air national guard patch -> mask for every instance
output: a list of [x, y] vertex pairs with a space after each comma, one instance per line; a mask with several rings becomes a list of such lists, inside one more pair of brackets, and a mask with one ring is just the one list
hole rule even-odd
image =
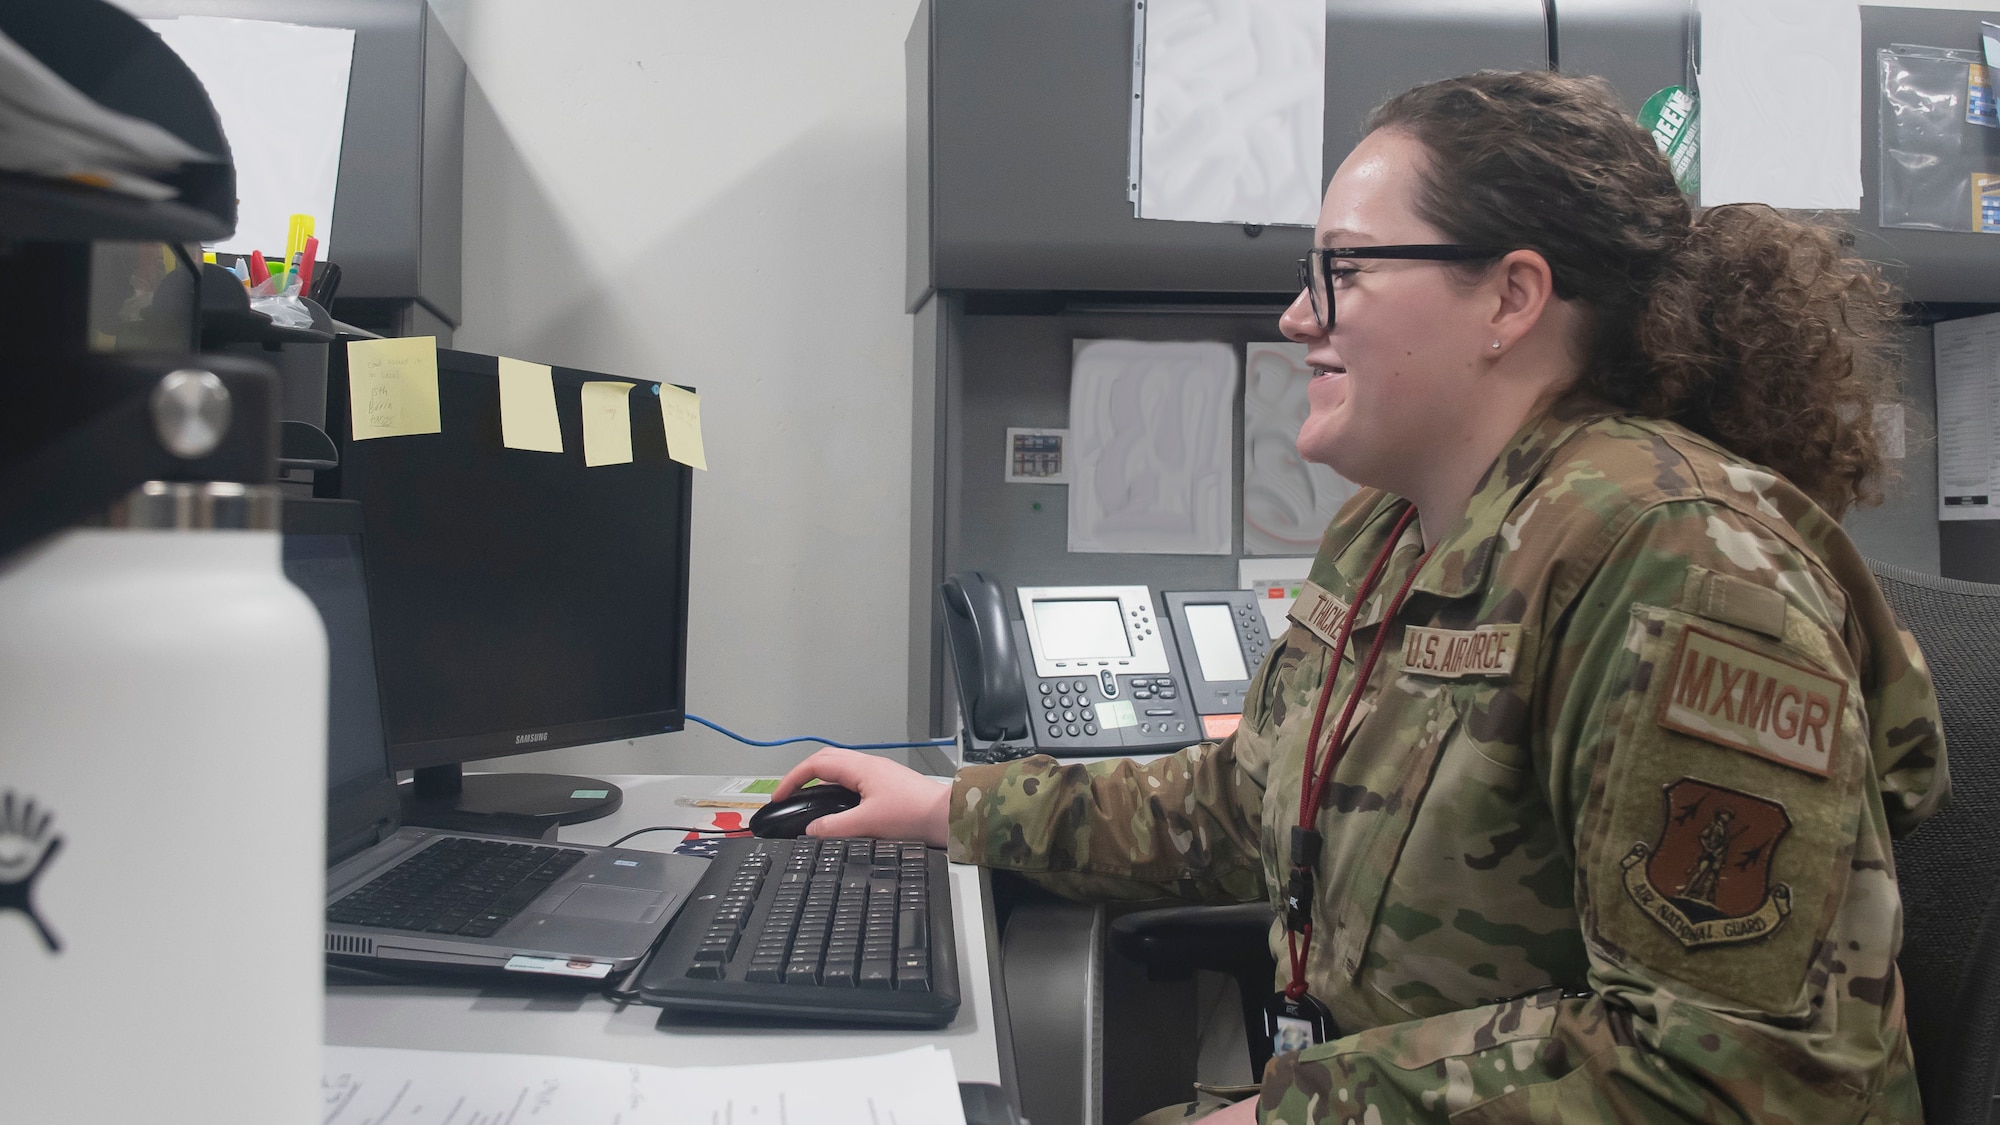
[[1453, 630], [1413, 626], [1406, 628], [1402, 655], [1404, 672], [1440, 678], [1503, 677], [1511, 674], [1519, 648], [1521, 628], [1518, 624], [1483, 625], [1471, 630]]
[[1659, 705], [1658, 725], [1822, 777], [1828, 776], [1844, 710], [1846, 683], [1810, 669], [1766, 656], [1693, 627], [1684, 630], [1672, 667], [1673, 680]]
[[1773, 854], [1791, 826], [1783, 805], [1686, 777], [1665, 786], [1666, 817], [1656, 844], [1636, 843], [1621, 862], [1625, 889], [1645, 914], [1690, 950], [1756, 941], [1769, 937], [1783, 924], [1791, 909], [1790, 887], [1770, 882]]

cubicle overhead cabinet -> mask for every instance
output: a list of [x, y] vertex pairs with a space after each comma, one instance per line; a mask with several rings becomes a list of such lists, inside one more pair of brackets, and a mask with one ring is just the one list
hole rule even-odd
[[[1135, 19], [1146, 0], [923, 0], [906, 46], [909, 105], [909, 308], [936, 290], [1068, 290], [1133, 292], [1274, 293], [1287, 289], [1310, 234], [1303, 228], [1137, 220], [1129, 194]], [[1483, 68], [1559, 68], [1609, 77], [1634, 111], [1656, 90], [1691, 83], [1698, 28], [1690, 0], [1572, 0], [1552, 25], [1545, 0], [1326, 0], [1323, 181], [1359, 138], [1369, 110], [1391, 95], [1423, 82]]]
[[[434, 334], [447, 341], [461, 317], [461, 217], [465, 64], [425, 0], [119, 0], [122, 6], [140, 18], [224, 17], [354, 29], [355, 36], [332, 228], [332, 259], [342, 270], [336, 316], [394, 335]], [[274, 97], [282, 96], [284, 60], [246, 60], [246, 64], [271, 68]]]

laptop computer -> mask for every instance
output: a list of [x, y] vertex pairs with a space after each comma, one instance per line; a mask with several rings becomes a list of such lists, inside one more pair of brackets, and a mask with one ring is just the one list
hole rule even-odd
[[625, 971], [644, 957], [706, 869], [708, 861], [694, 857], [403, 826], [395, 780], [389, 769], [361, 552], [362, 518], [358, 502], [287, 497], [283, 511], [283, 572], [319, 607], [329, 639], [327, 954], [346, 958], [445, 966], [511, 968], [596, 978]]

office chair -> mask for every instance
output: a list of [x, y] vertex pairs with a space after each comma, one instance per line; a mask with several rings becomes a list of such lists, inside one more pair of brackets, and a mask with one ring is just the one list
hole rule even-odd
[[1239, 991], [1251, 1076], [1259, 1079], [1271, 1056], [1270, 1043], [1263, 1033], [1262, 1005], [1275, 988], [1276, 962], [1269, 949], [1269, 930], [1275, 915], [1268, 902], [1258, 902], [1227, 906], [1166, 907], [1123, 915], [1111, 921], [1109, 940], [1113, 951], [1143, 968], [1149, 980], [1188, 980], [1196, 970], [1223, 972], [1234, 979]]
[[1918, 639], [1936, 684], [1952, 785], [1950, 804], [1894, 846], [1904, 912], [1904, 942], [1900, 957], [1908, 1026], [1927, 1120], [1942, 1125], [1985, 1125], [1992, 1120], [2000, 1068], [2000, 678], [1993, 674], [1993, 652], [2000, 647], [2000, 587], [1941, 578], [1870, 560], [1869, 565], [1902, 624]]

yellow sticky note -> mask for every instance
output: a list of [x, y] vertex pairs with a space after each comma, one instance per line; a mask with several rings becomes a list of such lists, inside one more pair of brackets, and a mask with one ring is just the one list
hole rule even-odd
[[694, 468], [705, 470], [706, 466], [700, 419], [700, 401], [697, 393], [662, 382], [658, 388], [665, 436], [670, 457]]
[[433, 433], [441, 431], [435, 337], [425, 336], [349, 342], [348, 357], [352, 430], [355, 440]]
[[587, 381], [581, 385], [581, 398], [585, 462], [588, 467], [633, 462], [629, 405], [629, 392], [635, 384], [615, 381]]
[[515, 449], [561, 453], [563, 448], [550, 367], [499, 356], [498, 367], [503, 445]]

